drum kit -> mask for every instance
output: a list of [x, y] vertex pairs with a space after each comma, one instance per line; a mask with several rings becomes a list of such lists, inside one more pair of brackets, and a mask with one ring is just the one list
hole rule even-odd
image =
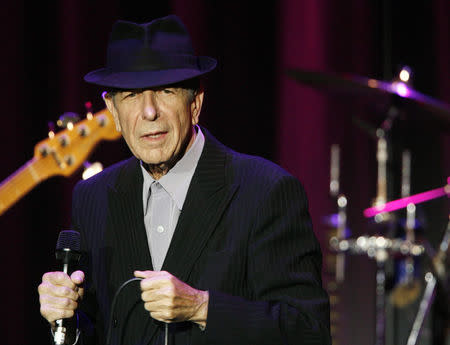
[[[344, 283], [345, 259], [347, 255], [364, 255], [376, 262], [375, 293], [375, 345], [383, 345], [388, 343], [386, 335], [386, 308], [389, 294], [389, 301], [400, 309], [415, 302], [417, 306], [413, 320], [408, 327], [406, 345], [416, 345], [423, 330], [424, 321], [434, 300], [438, 283], [443, 285], [444, 291], [449, 291], [448, 258], [447, 254], [450, 236], [450, 220], [437, 250], [434, 250], [427, 240], [423, 240], [416, 236], [416, 230], [419, 226], [416, 217], [417, 205], [432, 200], [450, 195], [450, 176], [442, 187], [411, 195], [411, 150], [401, 148], [401, 194], [393, 201], [393, 195], [389, 195], [387, 186], [392, 175], [389, 169], [388, 159], [392, 159], [394, 142], [392, 128], [400, 115], [410, 112], [427, 114], [438, 126], [439, 130], [448, 131], [450, 127], [450, 105], [427, 96], [413, 89], [410, 82], [411, 69], [403, 67], [396, 78], [390, 82], [348, 74], [335, 74], [291, 68], [286, 71], [287, 75], [297, 82], [326, 92], [344, 99], [349, 96], [377, 106], [382, 105], [383, 112], [381, 124], [374, 130], [376, 141], [377, 183], [377, 195], [371, 206], [365, 209], [362, 216], [371, 224], [375, 224], [376, 234], [353, 238], [349, 237], [347, 213], [347, 196], [340, 191], [339, 173], [340, 147], [335, 144], [331, 146], [330, 173], [330, 195], [335, 198], [337, 205], [337, 213], [328, 218], [328, 224], [332, 224], [332, 231], [329, 237], [329, 251], [334, 254], [332, 275], [333, 279], [327, 285], [332, 310], [331, 317], [332, 336], [334, 343], [333, 319], [333, 306], [336, 302], [334, 296], [338, 287]], [[389, 292], [387, 284], [390, 272], [387, 267], [394, 267], [396, 283]], [[416, 268], [422, 258], [428, 258], [429, 265], [423, 269]], [[399, 219], [396, 213], [399, 209], [406, 215], [399, 226]], [[393, 227], [397, 229], [401, 227], [402, 231], [392, 231]], [[430, 118], [424, 120], [429, 122]]]

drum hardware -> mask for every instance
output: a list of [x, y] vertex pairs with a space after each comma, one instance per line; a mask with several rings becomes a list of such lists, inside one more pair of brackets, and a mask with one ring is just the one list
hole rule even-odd
[[434, 273], [432, 272], [426, 272], [425, 277], [426, 285], [424, 293], [420, 303], [419, 308], [412, 327], [407, 341], [407, 345], [416, 345], [418, 337], [420, 334], [426, 314], [429, 310], [434, 298], [437, 281], [436, 276], [441, 281], [446, 291], [448, 291], [445, 263], [446, 254], [449, 246], [450, 236], [450, 216], [446, 231], [439, 247], [438, 253], [432, 256], [432, 261]]
[[417, 341], [419, 335], [422, 328], [423, 322], [431, 304], [434, 298], [434, 293], [436, 284], [436, 280], [434, 276], [430, 271], [425, 275], [426, 287], [419, 308], [418, 312], [415, 319], [409, 336], [407, 341], [407, 345], [415, 345]]
[[[376, 156], [377, 162], [377, 195], [372, 205], [374, 207], [379, 207], [380, 205], [384, 205], [387, 201], [387, 177], [388, 173], [387, 169], [388, 153], [388, 141], [386, 135], [386, 133], [384, 129], [379, 128], [376, 132], [377, 136], [377, 152]], [[377, 223], [381, 223], [390, 220], [392, 220], [389, 213], [382, 213], [374, 219]]]
[[[423, 254], [425, 250], [423, 246], [414, 243], [415, 239], [414, 233], [415, 221], [415, 205], [410, 203], [407, 207], [406, 239], [393, 239], [383, 236], [361, 236], [356, 239], [342, 239], [342, 237], [336, 236], [330, 239], [330, 245], [340, 256], [347, 251], [353, 254], [366, 254], [370, 258], [374, 258], [376, 262], [376, 302], [375, 345], [384, 345], [386, 336], [385, 332], [386, 326], [386, 263], [390, 256], [402, 256], [406, 267], [406, 275], [401, 284], [397, 286], [391, 296], [397, 304], [408, 304], [417, 299], [420, 292], [420, 283], [414, 279], [414, 258]], [[372, 207], [381, 210], [388, 200], [388, 173], [387, 164], [391, 155], [390, 134], [393, 124], [399, 113], [398, 108], [394, 105], [389, 108], [386, 118], [376, 131], [377, 143], [377, 195], [373, 202]], [[410, 182], [411, 156], [409, 151], [404, 151], [402, 162], [402, 197], [408, 197], [410, 190]], [[392, 228], [396, 216], [388, 212], [379, 212], [373, 217], [376, 223], [386, 223]], [[389, 234], [394, 235], [392, 229]]]
[[[387, 191], [392, 188], [392, 184], [388, 186], [388, 181], [392, 180], [392, 174], [388, 169], [388, 165], [392, 160], [393, 153], [391, 133], [395, 120], [399, 118], [401, 112], [396, 101], [394, 99], [389, 105], [388, 109], [380, 126], [376, 129], [377, 145], [376, 159], [377, 163], [377, 194], [372, 204], [373, 207], [379, 207], [387, 202], [389, 193], [389, 195], [393, 194]], [[388, 213], [379, 213], [374, 219], [376, 223], [388, 223], [392, 226], [395, 220], [394, 214]], [[400, 83], [406, 87], [409, 80], [409, 74], [406, 69], [401, 71], [407, 73], [407, 76], [402, 76], [403, 80], [401, 81], [400, 77], [391, 83]]]
[[448, 291], [447, 272], [448, 266], [444, 263], [446, 262], [450, 239], [450, 215], [449, 220], [446, 231], [442, 240], [438, 248], [437, 253], [434, 253], [432, 257], [432, 264], [435, 274], [441, 282], [443, 282], [444, 287]]
[[340, 240], [336, 237], [330, 238], [330, 245], [337, 253], [364, 254], [371, 258], [375, 259], [377, 264], [376, 281], [376, 334], [375, 345], [382, 345], [385, 341], [385, 311], [386, 289], [386, 277], [385, 264], [390, 255], [415, 256], [419, 256], [424, 254], [425, 250], [423, 246], [406, 240], [385, 238], [384, 236], [360, 236], [356, 239], [348, 239]]
[[[400, 277], [397, 284], [394, 288], [391, 294], [390, 299], [393, 305], [397, 307], [402, 308], [416, 301], [419, 297], [422, 285], [421, 281], [415, 278], [415, 266], [416, 264], [413, 257], [408, 256], [404, 259], [401, 259], [398, 264], [402, 266], [403, 270], [400, 269]], [[402, 165], [401, 188], [401, 197], [406, 198], [410, 196], [411, 185], [410, 181], [411, 177], [411, 154], [409, 150], [405, 150], [402, 154]], [[406, 220], [404, 226], [406, 240], [412, 243], [415, 241], [416, 215], [416, 207], [414, 203], [409, 203], [406, 208]]]
[[442, 187], [434, 189], [413, 195], [395, 200], [387, 202], [381, 205], [368, 208], [363, 211], [363, 213], [366, 218], [370, 218], [375, 217], [379, 214], [390, 212], [406, 208], [410, 204], [416, 205], [421, 203], [445, 196], [450, 196], [450, 176], [447, 179], [447, 184]]
[[[391, 143], [391, 136], [397, 132], [390, 132], [396, 120], [406, 118], [410, 110], [424, 112], [427, 116], [424, 121], [439, 124], [439, 130], [450, 131], [450, 105], [429, 97], [414, 90], [410, 82], [411, 71], [408, 67], [401, 70], [398, 77], [389, 82], [347, 74], [337, 74], [303, 70], [298, 68], [286, 69], [286, 74], [297, 82], [322, 90], [328, 91], [331, 96], [351, 96], [353, 100], [362, 100], [383, 116], [380, 126], [375, 126], [354, 115], [353, 120], [356, 124], [376, 140], [377, 175], [377, 192], [371, 206], [364, 211], [364, 217], [373, 219], [377, 226], [383, 224], [382, 236], [360, 236], [354, 239], [348, 237], [346, 210], [348, 197], [339, 193], [339, 172], [336, 168], [339, 156], [339, 146], [332, 145], [330, 180], [330, 195], [335, 198], [338, 205], [337, 213], [327, 217], [327, 222], [334, 227], [334, 236], [329, 237], [329, 249], [335, 252], [335, 279], [341, 283], [344, 279], [342, 262], [347, 254], [365, 255], [375, 260], [377, 265], [376, 280], [376, 345], [384, 345], [385, 338], [386, 262], [392, 257], [404, 264], [405, 274], [391, 295], [395, 305], [400, 306], [409, 304], [420, 297], [422, 280], [415, 278], [418, 272], [415, 266], [415, 260], [421, 259], [428, 249], [427, 244], [416, 243], [416, 206], [420, 203], [446, 195], [450, 195], [450, 177], [444, 187], [410, 196], [411, 153], [405, 150], [402, 155], [402, 190], [400, 199], [389, 201], [393, 194], [391, 190], [391, 175], [388, 169], [393, 158]], [[413, 328], [417, 334], [418, 326], [422, 321], [419, 314], [424, 314], [424, 305], [433, 303], [429, 292], [433, 287], [434, 272], [425, 274], [426, 285], [420, 312], [417, 317]], [[399, 220], [393, 211], [405, 209], [404, 238], [397, 238]], [[436, 264], [436, 273], [438, 268], [442, 271], [443, 264]], [[408, 340], [408, 345], [414, 345], [415, 341]]]
[[[396, 239], [392, 240], [383, 236], [369, 236], [371, 237], [360, 236], [356, 240], [342, 241], [339, 237], [330, 239], [330, 245], [336, 250], [341, 251], [347, 247], [352, 253], [359, 252], [365, 253], [371, 258], [376, 259], [376, 302], [375, 345], [384, 345], [385, 341], [386, 317], [385, 313], [386, 309], [386, 262], [392, 253], [396, 254], [400, 253], [407, 258], [404, 260], [409, 264], [407, 268], [413, 276], [413, 261], [411, 254], [421, 255], [423, 251], [421, 247], [414, 244], [414, 237], [410, 232], [408, 237], [404, 240]], [[391, 177], [388, 168], [388, 161], [392, 159], [391, 136], [391, 130], [395, 121], [399, 116], [401, 110], [394, 104], [390, 104], [384, 120], [375, 132], [377, 140], [377, 150], [376, 154], [377, 168], [377, 194], [372, 204], [372, 207], [379, 208], [386, 204], [388, 199], [388, 181]], [[387, 212], [377, 214], [374, 219], [377, 224], [383, 223], [392, 228], [395, 222], [395, 215]], [[410, 299], [418, 297], [417, 288], [413, 290], [408, 289], [408, 292], [413, 292]], [[413, 280], [408, 273], [408, 288], [412, 286]], [[387, 233], [395, 235], [391, 228]]]
[[[331, 148], [330, 193], [336, 200], [338, 210], [335, 227], [336, 227], [336, 235], [338, 239], [342, 239], [346, 237], [347, 216], [346, 212], [347, 202], [346, 196], [340, 192], [339, 174], [340, 168], [340, 147], [335, 143]], [[344, 281], [345, 267], [345, 256], [339, 252], [336, 256], [335, 279], [336, 283], [340, 284]]]
[[[441, 281], [446, 291], [448, 291], [447, 280], [447, 273], [445, 262], [450, 240], [450, 219], [443, 239], [436, 254], [431, 249], [428, 244], [425, 245], [414, 243], [406, 239], [392, 239], [381, 236], [360, 236], [355, 239], [339, 239], [335, 236], [330, 239], [330, 246], [336, 253], [344, 253], [360, 255], [365, 255], [376, 260], [377, 265], [376, 282], [376, 308], [377, 312], [376, 323], [376, 332], [377, 340], [376, 344], [383, 344], [384, 340], [385, 312], [385, 285], [386, 277], [384, 267], [386, 260], [391, 256], [400, 256], [408, 258], [419, 257], [426, 254], [432, 258], [432, 271], [426, 272], [424, 278], [426, 284], [424, 292], [406, 345], [415, 345], [420, 334], [426, 314], [427, 314], [433, 301], [437, 282], [436, 277]], [[420, 288], [414, 280], [408, 289], [397, 289], [398, 293], [407, 293], [417, 295], [420, 293]]]
[[[324, 219], [325, 223], [331, 228], [329, 236], [343, 239], [348, 236], [346, 209], [347, 203], [347, 198], [340, 191], [340, 148], [337, 144], [331, 146], [330, 159], [330, 177], [329, 192], [337, 206], [337, 212]], [[339, 318], [340, 287], [344, 280], [345, 272], [345, 253], [337, 253], [333, 252], [326, 256], [326, 261], [324, 273], [327, 281], [326, 287], [330, 297], [330, 330], [333, 343], [338, 345], [339, 341], [338, 333], [339, 327]]]
[[340, 240], [336, 237], [332, 237], [330, 240], [330, 245], [333, 250], [340, 253], [346, 253], [360, 255], [365, 254], [370, 258], [378, 261], [383, 262], [388, 258], [389, 254], [394, 255], [417, 257], [423, 255], [425, 252], [425, 247], [420, 244], [413, 243], [407, 240], [387, 238], [383, 236], [360, 236], [355, 239], [346, 239]]

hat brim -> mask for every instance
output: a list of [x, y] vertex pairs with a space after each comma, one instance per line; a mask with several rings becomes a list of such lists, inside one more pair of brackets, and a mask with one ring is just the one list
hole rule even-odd
[[155, 87], [172, 84], [200, 76], [211, 71], [216, 67], [217, 61], [211, 57], [202, 56], [198, 58], [198, 68], [175, 68], [164, 70], [124, 71], [113, 71], [108, 68], [104, 68], [92, 71], [83, 77], [86, 82], [106, 87], [122, 89], [131, 89]]

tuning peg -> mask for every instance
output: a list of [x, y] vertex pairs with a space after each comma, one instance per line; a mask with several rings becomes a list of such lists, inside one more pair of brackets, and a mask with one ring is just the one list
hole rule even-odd
[[48, 137], [51, 139], [53, 139], [55, 135], [55, 131], [54, 133], [55, 127], [54, 122], [50, 121], [49, 123], [48, 121]]
[[86, 110], [86, 117], [89, 121], [90, 120], [93, 118], [93, 113], [92, 102], [88, 101], [84, 103]]
[[103, 169], [102, 163], [98, 162], [91, 163], [87, 161], [83, 163], [85, 169], [84, 170], [82, 176], [83, 180], [85, 180], [89, 178], [102, 171]]
[[57, 122], [57, 125], [61, 128], [66, 128], [70, 130], [74, 128], [73, 127], [74, 123], [78, 122], [80, 119], [79, 115], [73, 112], [64, 112], [60, 117]]

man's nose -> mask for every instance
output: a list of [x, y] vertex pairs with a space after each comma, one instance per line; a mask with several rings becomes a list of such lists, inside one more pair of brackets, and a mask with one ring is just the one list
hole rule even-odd
[[152, 121], [156, 119], [156, 113], [157, 115], [156, 107], [156, 103], [155, 94], [154, 92], [150, 90], [145, 90], [147, 91], [144, 91], [143, 103], [143, 107], [142, 116], [146, 119]]

